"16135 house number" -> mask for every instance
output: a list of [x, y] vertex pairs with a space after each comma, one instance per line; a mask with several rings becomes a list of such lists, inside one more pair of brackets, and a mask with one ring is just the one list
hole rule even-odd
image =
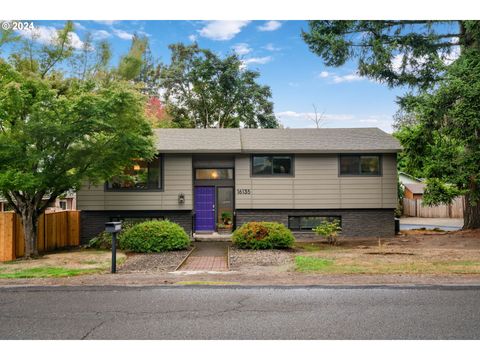
[[242, 188], [238, 189], [237, 190], [237, 194], [240, 195], [250, 195], [250, 189]]

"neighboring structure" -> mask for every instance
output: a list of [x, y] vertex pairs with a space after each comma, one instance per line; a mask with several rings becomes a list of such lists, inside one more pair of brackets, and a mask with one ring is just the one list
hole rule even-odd
[[423, 180], [415, 177], [411, 175], [401, 171], [398, 172], [399, 181], [402, 185], [413, 183], [417, 184], [419, 183], [423, 183]]
[[[76, 192], [69, 192], [63, 196], [56, 198], [47, 209], [47, 211], [76, 210]], [[13, 208], [9, 205], [7, 201], [0, 196], [0, 212], [7, 211], [13, 211]], [[43, 199], [47, 200], [48, 198]]]
[[344, 236], [394, 236], [394, 212], [397, 202], [397, 181], [396, 154], [400, 149], [400, 143], [390, 135], [376, 128], [332, 129], [156, 129], [158, 156], [151, 162], [137, 161], [134, 166], [126, 171], [128, 178], [116, 179], [102, 185], [86, 184], [77, 194], [77, 206], [82, 212], [82, 242], [86, 241], [104, 229], [104, 222], [115, 220], [162, 219], [167, 218], [180, 224], [189, 232], [214, 232], [223, 215], [230, 214], [236, 227], [248, 221], [275, 221], [283, 223], [294, 231], [309, 232], [324, 219], [340, 219]]
[[411, 199], [415, 199], [415, 200], [424, 198], [423, 197], [424, 191], [426, 185], [423, 183], [405, 183], [404, 185], [403, 183], [404, 189], [404, 198]]

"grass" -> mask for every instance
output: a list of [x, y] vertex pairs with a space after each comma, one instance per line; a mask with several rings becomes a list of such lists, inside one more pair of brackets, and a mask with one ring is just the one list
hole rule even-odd
[[0, 269], [0, 278], [12, 279], [27, 278], [49, 278], [68, 277], [87, 274], [97, 273], [103, 271], [103, 269], [73, 269], [58, 267], [37, 267], [33, 268], [29, 268], [17, 270], [10, 270], [5, 272], [4, 268]]
[[298, 242], [296, 243], [295, 244], [295, 248], [307, 252], [328, 251], [335, 251], [337, 252], [342, 251], [344, 250], [338, 247], [339, 246], [334, 246], [326, 244], [318, 243], [310, 243]]
[[337, 260], [308, 256], [295, 256], [295, 270], [301, 272], [313, 272], [333, 274], [480, 274], [480, 262], [474, 261], [413, 261], [398, 263], [392, 263], [370, 262], [365, 263], [349, 262], [342, 262]]

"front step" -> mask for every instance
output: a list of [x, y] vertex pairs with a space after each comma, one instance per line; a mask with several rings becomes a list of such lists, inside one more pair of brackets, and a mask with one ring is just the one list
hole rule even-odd
[[214, 233], [195, 233], [194, 232], [193, 237], [195, 241], [206, 242], [206, 241], [211, 242], [218, 242], [216, 241], [225, 242], [230, 242], [232, 239], [232, 235], [231, 233], [227, 234], [220, 234], [216, 232], [212, 232]]

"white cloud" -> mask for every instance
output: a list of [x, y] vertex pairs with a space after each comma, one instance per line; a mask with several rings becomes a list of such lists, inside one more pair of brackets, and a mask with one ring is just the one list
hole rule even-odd
[[[367, 127], [378, 127], [387, 132], [392, 133], [392, 117], [384, 114], [380, 115], [375, 115], [359, 116], [351, 114], [336, 114], [322, 113], [322, 127], [327, 128], [344, 128]], [[315, 112], [300, 112], [288, 110], [288, 111], [277, 112], [276, 115], [282, 122], [286, 126], [293, 128], [311, 128], [315, 127], [314, 120], [315, 116]]]
[[114, 24], [119, 22], [119, 20], [95, 20], [95, 22], [105, 25], [109, 25], [110, 26]]
[[192, 42], [196, 42], [197, 40], [197, 35], [193, 34], [192, 34], [188, 36], [188, 39]]
[[[288, 118], [305, 119], [309, 120], [315, 116], [315, 112], [298, 112], [292, 111], [288, 110], [290, 111], [285, 111], [276, 113], [276, 115], [280, 118]], [[323, 118], [326, 120], [332, 120], [341, 121], [350, 120], [354, 119], [354, 116], [350, 114], [323, 114]]]
[[127, 32], [123, 30], [117, 29], [113, 29], [113, 33], [119, 38], [125, 40], [130, 40], [133, 38], [133, 34]]
[[282, 49], [278, 47], [275, 47], [272, 43], [268, 43], [268, 44], [264, 46], [264, 49], [268, 51], [278, 51]]
[[361, 76], [357, 73], [352, 73], [348, 74], [340, 75], [326, 71], [321, 71], [318, 75], [319, 78], [326, 79], [330, 80], [332, 83], [337, 84], [345, 82], [351, 82], [365, 80], [367, 79]]
[[87, 30], [87, 28], [85, 26], [78, 22], [74, 22], [74, 25], [76, 29], [83, 30]]
[[236, 36], [240, 32], [243, 27], [247, 25], [251, 21], [234, 21], [218, 20], [216, 21], [208, 21], [206, 26], [199, 30], [198, 31], [201, 36], [208, 38], [212, 40], [218, 40], [222, 41], [229, 40]]
[[254, 64], [265, 64], [273, 60], [273, 57], [269, 56], [264, 56], [266, 57], [256, 57], [244, 59], [243, 62], [245, 65]]
[[247, 43], [239, 43], [233, 46], [232, 47], [232, 48], [236, 54], [241, 56], [250, 53], [252, 50]]
[[111, 35], [108, 31], [102, 30], [97, 30], [92, 33], [92, 35], [94, 40], [103, 40], [108, 38], [112, 36]]
[[353, 74], [349, 74], [338, 76], [340, 75], [334, 75], [332, 79], [334, 83], [338, 83], [349, 82], [365, 80], [363, 77], [355, 73], [351, 73]]
[[[53, 43], [57, 37], [57, 31], [59, 30], [54, 27], [50, 26], [37, 26], [33, 29], [24, 29], [18, 32], [20, 35], [46, 45]], [[76, 49], [81, 49], [84, 44], [83, 42], [75, 32], [69, 32], [69, 38], [71, 46]]]
[[282, 23], [278, 21], [272, 20], [273, 21], [268, 21], [266, 22], [262, 25], [257, 28], [261, 31], [274, 31], [279, 29], [282, 25]]

